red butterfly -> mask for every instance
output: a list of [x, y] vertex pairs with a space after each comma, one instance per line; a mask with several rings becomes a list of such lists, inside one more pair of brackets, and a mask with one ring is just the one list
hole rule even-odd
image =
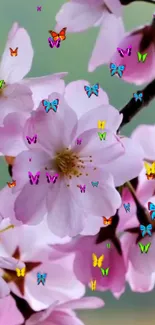
[[18, 46], [14, 51], [12, 48], [8, 48], [10, 49], [10, 55], [13, 56], [17, 56], [18, 54], [17, 50], [18, 52]]
[[7, 182], [9, 188], [12, 188], [16, 186], [16, 181], [14, 180], [11, 182]]
[[54, 41], [57, 41], [59, 39], [62, 41], [66, 39], [66, 29], [68, 28], [64, 28], [58, 33], [54, 32], [56, 31], [50, 30], [49, 32], [51, 35]]
[[108, 220], [106, 217], [103, 217], [103, 221], [104, 225], [111, 225], [112, 223], [112, 218], [111, 216]]

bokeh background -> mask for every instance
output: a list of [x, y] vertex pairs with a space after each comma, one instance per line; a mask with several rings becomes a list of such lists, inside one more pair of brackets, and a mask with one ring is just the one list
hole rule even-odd
[[[27, 30], [30, 35], [35, 53], [33, 64], [29, 77], [35, 77], [63, 71], [69, 72], [65, 82], [69, 82], [73, 80], [84, 79], [88, 80], [92, 84], [98, 81], [101, 86], [108, 94], [112, 105], [119, 109], [123, 108], [125, 104], [129, 101], [133, 94], [138, 88], [133, 85], [128, 84], [117, 78], [111, 78], [108, 67], [102, 66], [92, 73], [87, 72], [88, 61], [98, 32], [98, 28], [93, 28], [81, 33], [67, 35], [67, 40], [63, 42], [60, 49], [50, 49], [47, 41], [49, 29], [54, 29], [55, 25], [55, 16], [61, 6], [65, 2], [62, 0], [4, 0], [0, 0], [0, 21], [1, 25], [0, 36], [0, 52], [2, 55], [7, 35], [14, 21], [16, 21]], [[119, 300], [115, 300], [110, 293], [99, 293], [88, 291], [88, 295], [96, 295], [102, 297], [106, 304], [103, 309], [95, 311], [85, 311], [79, 312], [80, 318], [84, 321], [86, 325], [140, 325], [155, 325], [155, 292], [139, 294], [134, 293], [127, 287], [125, 292]], [[142, 2], [138, 2], [124, 8], [124, 23], [127, 31], [150, 22], [155, 9], [154, 5]], [[155, 120], [154, 101], [136, 116], [132, 122], [121, 131], [124, 135], [130, 135], [133, 129], [141, 123], [152, 124]], [[8, 174], [7, 165], [2, 157], [0, 160], [0, 187], [2, 188], [10, 178]], [[36, 6], [42, 6], [42, 12], [37, 12]], [[121, 266], [117, 265], [118, 269]]]

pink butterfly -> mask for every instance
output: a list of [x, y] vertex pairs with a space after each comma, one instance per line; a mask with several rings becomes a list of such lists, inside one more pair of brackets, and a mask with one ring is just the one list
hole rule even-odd
[[82, 141], [82, 139], [77, 139], [77, 145], [80, 145]]
[[34, 135], [33, 138], [32, 138], [28, 136], [26, 136], [26, 138], [29, 144], [33, 143], [31, 142], [36, 143], [37, 141], [37, 135]]
[[131, 52], [132, 46], [131, 45], [127, 48], [125, 49], [127, 50], [120, 49], [122, 48], [117, 48], [118, 51], [121, 57], [127, 56], [131, 56]]
[[58, 39], [54, 41], [51, 36], [50, 38], [49, 36], [48, 41], [49, 45], [52, 49], [54, 47], [59, 48], [60, 46], [61, 39], [59, 37]]
[[53, 182], [53, 184], [56, 183], [57, 177], [58, 179], [58, 174], [56, 174], [52, 176], [47, 172], [46, 173], [47, 181], [48, 183]]
[[80, 185], [81, 194], [82, 192], [85, 193], [86, 185], [82, 185], [84, 186]]
[[34, 177], [33, 174], [30, 172], [28, 172], [29, 180], [30, 178], [30, 183], [31, 185], [36, 184], [36, 186], [39, 182], [40, 172], [39, 170]]

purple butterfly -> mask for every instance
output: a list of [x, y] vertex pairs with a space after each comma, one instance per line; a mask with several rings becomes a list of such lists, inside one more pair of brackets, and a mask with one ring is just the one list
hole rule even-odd
[[61, 43], [60, 37], [58, 40], [54, 41], [52, 37], [49, 37], [48, 40], [49, 45], [52, 49], [54, 47], [59, 48], [60, 46], [60, 41]]
[[37, 6], [37, 11], [41, 11], [42, 7], [43, 6]]
[[39, 182], [40, 172], [39, 170], [34, 177], [33, 174], [30, 172], [28, 172], [29, 180], [30, 178], [30, 183], [31, 185], [36, 184], [36, 186]]
[[132, 46], [131, 45], [127, 48], [125, 49], [127, 50], [120, 49], [122, 48], [117, 48], [118, 51], [121, 57], [127, 56], [131, 56], [131, 52]]
[[47, 181], [48, 183], [53, 182], [53, 184], [56, 183], [57, 177], [58, 179], [58, 174], [56, 174], [52, 176], [47, 172], [46, 173]]
[[77, 145], [80, 145], [82, 141], [82, 139], [77, 139]]
[[84, 186], [80, 185], [81, 194], [82, 192], [85, 193], [86, 185], [82, 185]]
[[33, 138], [32, 138], [28, 136], [26, 136], [26, 138], [29, 144], [34, 143], [38, 142], [37, 141], [37, 135], [34, 135]]

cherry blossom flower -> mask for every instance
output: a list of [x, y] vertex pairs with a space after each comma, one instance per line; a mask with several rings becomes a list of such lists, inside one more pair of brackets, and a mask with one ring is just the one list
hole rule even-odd
[[122, 7], [119, 0], [71, 0], [63, 5], [60, 10], [56, 16], [57, 25], [55, 29], [59, 31], [63, 26], [67, 27], [67, 32], [80, 32], [94, 26], [101, 26], [100, 30], [91, 58], [89, 62], [88, 70], [91, 72], [95, 70], [99, 66], [105, 63], [108, 63], [110, 58], [113, 54], [118, 44], [123, 37], [124, 33], [124, 28], [121, 16]]
[[73, 324], [76, 325], [83, 325], [83, 322], [80, 321], [72, 310], [77, 309], [95, 309], [100, 308], [104, 306], [104, 302], [99, 298], [95, 297], [85, 297], [83, 298], [69, 301], [69, 302], [63, 304], [59, 304], [58, 302], [53, 303], [51, 307], [44, 311], [42, 311], [33, 315], [26, 321], [26, 325], [38, 325], [36, 324], [43, 325], [48, 325], [50, 322], [55, 324], [56, 325], [57, 325], [63, 322], [63, 325]]
[[0, 299], [0, 325], [19, 325], [23, 324], [24, 320], [23, 316], [22, 315], [18, 309], [17, 310], [16, 304], [14, 300], [11, 296], [9, 296], [2, 299]]

